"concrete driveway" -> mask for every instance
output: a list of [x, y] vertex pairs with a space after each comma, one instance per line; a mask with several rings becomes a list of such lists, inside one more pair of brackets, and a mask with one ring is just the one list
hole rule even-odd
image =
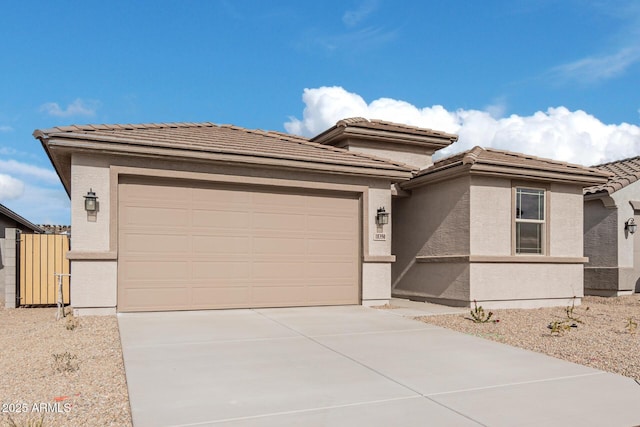
[[118, 314], [134, 427], [227, 425], [234, 426], [548, 426], [630, 426], [640, 424], [640, 386], [634, 380], [429, 325], [385, 311], [356, 306], [331, 307]]

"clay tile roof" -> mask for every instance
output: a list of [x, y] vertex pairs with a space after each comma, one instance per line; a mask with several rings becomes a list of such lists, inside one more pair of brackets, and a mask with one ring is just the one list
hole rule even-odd
[[[465, 167], [470, 170], [483, 171], [489, 171], [494, 174], [500, 174], [535, 179], [580, 182], [590, 185], [596, 182], [602, 182], [611, 175], [607, 172], [594, 168], [508, 151], [476, 146], [469, 150], [438, 160], [431, 166], [419, 172], [413, 180], [419, 181], [420, 176], [426, 179], [429, 175], [433, 175], [457, 168], [461, 169]], [[407, 185], [411, 186], [410, 180]]]
[[312, 142], [306, 138], [279, 132], [247, 129], [231, 125], [218, 125], [208, 122], [201, 123], [172, 123], [65, 126], [35, 131], [34, 136], [40, 140], [55, 139], [76, 140], [152, 148], [165, 148], [190, 151], [290, 160], [302, 162], [365, 168], [372, 168], [403, 173], [407, 173], [411, 170], [401, 163], [395, 162]]
[[368, 119], [360, 117], [354, 117], [341, 120], [336, 123], [336, 127], [358, 127], [370, 129], [383, 130], [407, 133], [416, 135], [433, 136], [443, 137], [451, 139], [452, 142], [458, 139], [457, 135], [435, 130], [428, 128], [424, 128], [397, 123], [390, 122], [377, 119]]
[[584, 189], [584, 194], [592, 194], [600, 192], [604, 192], [610, 194], [623, 188], [639, 180], [640, 178], [640, 156], [636, 156], [636, 157], [615, 161], [594, 166], [594, 168], [604, 171], [609, 172], [613, 175], [606, 183], [594, 186], [588, 187]]

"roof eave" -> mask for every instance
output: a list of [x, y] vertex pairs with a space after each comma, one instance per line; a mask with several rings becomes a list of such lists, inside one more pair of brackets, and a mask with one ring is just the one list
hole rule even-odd
[[391, 130], [373, 129], [365, 127], [351, 126], [335, 126], [322, 133], [310, 139], [310, 141], [326, 145], [335, 145], [346, 139], [352, 139], [372, 141], [392, 143], [406, 145], [418, 146], [431, 149], [434, 151], [447, 147], [457, 140], [457, 135], [421, 135]]
[[15, 221], [37, 233], [43, 233], [46, 231], [38, 226], [27, 220], [23, 217], [1, 204], [0, 205], [0, 213], [1, 213]]
[[[48, 152], [56, 152], [51, 156], [54, 166], [58, 171], [60, 161], [55, 161], [65, 155], [70, 157], [70, 152], [90, 152], [117, 156], [130, 155], [141, 157], [181, 159], [196, 161], [231, 163], [274, 168], [297, 169], [314, 172], [363, 176], [377, 178], [386, 178], [396, 183], [410, 179], [412, 175], [411, 170], [397, 167], [391, 164], [381, 163], [379, 168], [371, 166], [361, 166], [331, 163], [325, 163], [306, 161], [302, 159], [281, 159], [273, 157], [264, 157], [244, 154], [186, 150], [175, 148], [141, 146], [95, 141], [60, 139], [50, 138], [47, 143]], [[65, 172], [57, 171], [66, 188], [69, 181], [65, 180]]]
[[599, 174], [591, 173], [587, 171], [584, 173], [573, 173], [565, 171], [551, 171], [542, 169], [518, 167], [477, 162], [473, 163], [466, 162], [462, 159], [458, 161], [432, 170], [428, 170], [424, 173], [406, 182], [400, 184], [401, 189], [412, 189], [423, 185], [436, 183], [444, 180], [467, 174], [474, 175], [493, 176], [507, 179], [530, 180], [530, 181], [563, 183], [585, 187], [606, 183], [608, 179]]

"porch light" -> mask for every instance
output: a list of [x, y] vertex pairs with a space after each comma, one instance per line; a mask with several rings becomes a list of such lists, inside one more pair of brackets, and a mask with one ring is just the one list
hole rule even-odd
[[95, 212], [97, 209], [97, 201], [98, 197], [97, 197], [95, 192], [93, 192], [91, 188], [85, 197], [84, 195], [85, 201], [85, 210], [88, 212]]
[[387, 224], [388, 224], [389, 218], [389, 213], [387, 212], [386, 211], [384, 207], [381, 207], [377, 209], [377, 213], [375, 219], [377, 225], [380, 226]]
[[635, 233], [637, 229], [637, 225], [634, 220], [633, 218], [629, 218], [625, 223], [625, 230], [629, 232], [630, 234], [634, 234]]

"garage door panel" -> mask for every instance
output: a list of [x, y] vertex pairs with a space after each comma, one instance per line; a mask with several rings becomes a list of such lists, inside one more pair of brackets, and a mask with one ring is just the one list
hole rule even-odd
[[249, 289], [245, 287], [224, 287], [212, 288], [208, 287], [199, 288], [195, 287], [193, 291], [193, 301], [190, 307], [183, 309], [210, 309], [211, 307], [210, 301], [216, 301], [216, 308], [242, 308], [246, 307], [246, 301], [251, 299]]
[[193, 236], [193, 252], [198, 255], [207, 254], [250, 254], [251, 250], [251, 238], [247, 236], [235, 236], [215, 235], [199, 236]]
[[124, 252], [128, 254], [144, 253], [163, 254], [163, 253], [175, 255], [184, 254], [188, 254], [190, 250], [190, 241], [189, 236], [185, 235], [167, 234], [152, 234], [132, 233], [124, 236], [121, 243], [121, 247]]
[[306, 262], [302, 258], [299, 262], [283, 261], [262, 262], [256, 261], [252, 263], [252, 277], [257, 280], [263, 279], [284, 280], [288, 279], [301, 281], [300, 280], [306, 277]]
[[346, 278], [356, 279], [358, 271], [353, 268], [353, 262], [311, 262], [306, 264], [307, 273], [305, 274], [311, 279], [315, 279], [320, 278], [324, 279], [329, 278], [337, 278], [341, 279]]
[[160, 226], [168, 224], [184, 224], [189, 223], [190, 219], [188, 210], [184, 209], [155, 207], [151, 206], [132, 206], [127, 210], [127, 214], [123, 218], [123, 224], [128, 225], [136, 225], [146, 227], [151, 227]]
[[172, 310], [296, 306], [336, 304], [357, 304], [359, 300], [360, 249], [359, 242], [359, 202], [357, 198], [333, 197], [327, 194], [296, 194], [243, 187], [206, 185], [202, 187], [192, 187], [181, 182], [175, 186], [124, 182], [119, 185], [118, 306], [119, 311]]
[[132, 281], [139, 280], [157, 281], [158, 280], [173, 280], [188, 277], [190, 271], [188, 262], [182, 261], [173, 261], [167, 260], [160, 263], [155, 260], [151, 261], [125, 261], [123, 264], [125, 274], [124, 279]]
[[192, 278], [195, 280], [214, 280], [227, 279], [227, 281], [235, 279], [238, 280], [243, 280], [245, 283], [250, 277], [250, 263], [246, 261], [242, 262], [218, 262], [205, 261], [201, 262], [192, 262]]
[[259, 256], [263, 254], [274, 255], [279, 255], [302, 256], [305, 254], [307, 245], [306, 239], [302, 237], [293, 238], [271, 237], [257, 237], [253, 239], [253, 253]]
[[253, 216], [253, 225], [255, 229], [270, 230], [286, 230], [287, 232], [302, 231], [306, 230], [307, 219], [305, 214], [299, 214], [268, 212], [255, 212]]
[[352, 241], [351, 239], [325, 239], [318, 238], [308, 241], [308, 254], [316, 256], [325, 256], [348, 257], [353, 260], [354, 254], [357, 250], [357, 243]]
[[249, 213], [238, 210], [227, 210], [214, 209], [210, 210], [193, 210], [192, 225], [195, 227], [201, 227], [217, 229], [219, 228], [230, 229], [238, 229], [242, 230], [250, 227], [252, 219]]
[[328, 305], [333, 304], [350, 304], [351, 296], [351, 286], [348, 284], [337, 284], [335, 285], [328, 285], [311, 287], [307, 289], [308, 297], [311, 300], [315, 301], [319, 304], [324, 304]]
[[163, 310], [167, 310], [175, 308], [180, 308], [185, 309], [189, 306], [190, 300], [189, 290], [183, 287], [173, 287], [169, 288], [142, 288], [126, 289], [126, 299], [129, 305], [136, 308], [136, 311]]

